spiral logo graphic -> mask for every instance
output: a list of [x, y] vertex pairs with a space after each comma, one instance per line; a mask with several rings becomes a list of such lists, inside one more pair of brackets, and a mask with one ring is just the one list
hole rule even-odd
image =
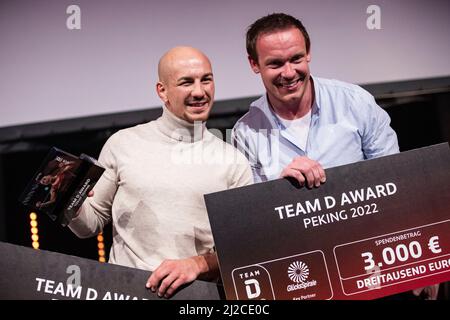
[[290, 279], [294, 282], [298, 283], [303, 282], [308, 278], [309, 274], [309, 269], [307, 265], [300, 261], [296, 261], [292, 263], [291, 263], [288, 269], [288, 275]]

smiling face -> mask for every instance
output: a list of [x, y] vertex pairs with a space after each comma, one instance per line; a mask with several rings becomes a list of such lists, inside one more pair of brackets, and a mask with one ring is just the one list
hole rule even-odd
[[310, 54], [307, 50], [304, 37], [299, 29], [293, 27], [290, 28], [262, 34], [258, 37], [256, 43], [257, 61], [249, 57], [250, 64], [254, 72], [260, 74], [268, 95], [269, 100], [276, 112], [277, 111], [286, 108], [294, 109], [302, 107], [302, 103], [308, 103], [308, 109], [310, 105], [312, 93], [310, 81], [310, 76], [309, 63], [311, 58]]
[[159, 96], [166, 106], [173, 114], [182, 119], [192, 123], [196, 121], [206, 121], [212, 108], [215, 90], [212, 70], [211, 65], [207, 57], [202, 53], [196, 49], [188, 47], [178, 47], [169, 51], [161, 58], [159, 66], [159, 81], [156, 88]]

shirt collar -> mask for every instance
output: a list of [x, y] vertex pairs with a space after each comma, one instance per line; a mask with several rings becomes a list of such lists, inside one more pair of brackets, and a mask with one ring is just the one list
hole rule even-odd
[[191, 123], [185, 120], [181, 119], [176, 116], [169, 110], [164, 105], [163, 109], [163, 113], [161, 117], [157, 119], [156, 123], [158, 128], [160, 132], [172, 139], [181, 142], [193, 143], [202, 140], [206, 129], [206, 123], [204, 122], [198, 121]]
[[314, 80], [312, 75], [310, 75], [312, 83], [313, 83], [314, 91], [314, 101], [312, 106], [311, 115], [319, 115], [321, 107], [320, 100], [320, 83], [318, 79], [319, 78], [314, 78]]

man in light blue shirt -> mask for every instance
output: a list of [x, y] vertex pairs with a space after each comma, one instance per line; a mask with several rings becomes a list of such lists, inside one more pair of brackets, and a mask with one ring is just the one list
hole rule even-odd
[[247, 50], [251, 67], [255, 73], [259, 73], [266, 89], [266, 94], [251, 104], [249, 111], [233, 126], [233, 144], [245, 154], [250, 161], [256, 183], [283, 177], [294, 177], [303, 185], [310, 187], [318, 186], [326, 180], [323, 168], [331, 167], [400, 152], [396, 134], [390, 126], [390, 119], [387, 113], [377, 105], [372, 95], [359, 86], [338, 81], [312, 77], [309, 68], [311, 58], [309, 37], [302, 23], [294, 17], [283, 14], [272, 14], [258, 20], [251, 25], [247, 33]]
[[[283, 177], [292, 177], [298, 180], [300, 184], [310, 188], [317, 187], [326, 180], [324, 168], [332, 167], [383, 156], [399, 152], [397, 137], [390, 125], [390, 119], [387, 113], [377, 105], [372, 95], [359, 86], [338, 81], [312, 77], [309, 68], [311, 58], [309, 34], [299, 20], [286, 14], [276, 13], [260, 18], [250, 26], [247, 32], [247, 49], [249, 62], [253, 71], [260, 74], [267, 93], [252, 103], [248, 112], [234, 126], [232, 135], [233, 143], [249, 160], [252, 167], [255, 183]], [[439, 285], [418, 289], [413, 292], [417, 297], [423, 290], [428, 299], [436, 299]]]

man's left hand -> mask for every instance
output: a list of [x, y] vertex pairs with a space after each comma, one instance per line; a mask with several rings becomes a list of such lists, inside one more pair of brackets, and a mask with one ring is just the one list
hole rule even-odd
[[421, 297], [425, 300], [437, 300], [438, 293], [439, 289], [439, 284], [434, 284], [436, 285], [433, 285], [421, 288], [418, 288], [412, 291], [415, 296], [419, 296]]

